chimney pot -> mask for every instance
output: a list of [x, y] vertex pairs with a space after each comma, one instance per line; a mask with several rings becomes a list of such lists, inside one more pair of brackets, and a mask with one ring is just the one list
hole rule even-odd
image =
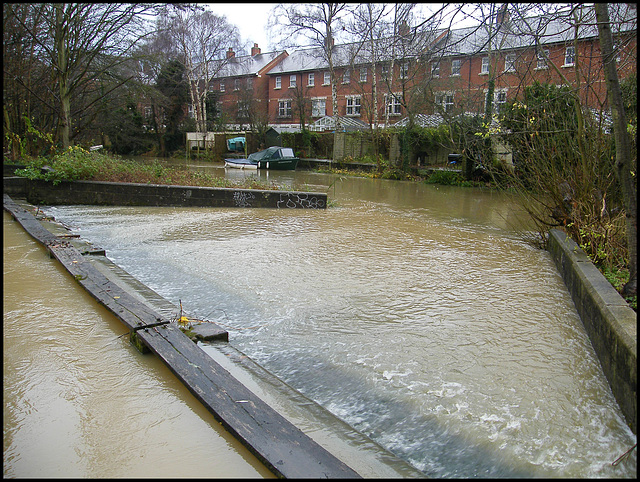
[[254, 43], [254, 45], [251, 50], [251, 56], [254, 56], [261, 53], [261, 49], [258, 47], [258, 43]]

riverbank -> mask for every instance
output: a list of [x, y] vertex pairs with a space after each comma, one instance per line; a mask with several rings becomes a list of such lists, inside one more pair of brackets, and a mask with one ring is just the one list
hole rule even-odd
[[562, 231], [555, 229], [550, 231], [549, 250], [570, 293], [592, 345], [596, 352], [613, 393], [633, 432], [637, 434], [637, 318], [636, 314], [593, 264], [581, 249]]

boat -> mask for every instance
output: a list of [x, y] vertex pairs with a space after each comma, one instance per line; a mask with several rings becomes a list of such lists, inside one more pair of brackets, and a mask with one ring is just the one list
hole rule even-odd
[[225, 159], [225, 167], [244, 169], [258, 169], [281, 170], [295, 170], [299, 159], [294, 153], [292, 148], [273, 146], [264, 150], [249, 155], [248, 158], [236, 159]]
[[230, 139], [227, 140], [227, 146], [229, 151], [233, 152], [237, 152], [244, 151], [244, 148], [246, 140], [244, 136], [241, 136]]

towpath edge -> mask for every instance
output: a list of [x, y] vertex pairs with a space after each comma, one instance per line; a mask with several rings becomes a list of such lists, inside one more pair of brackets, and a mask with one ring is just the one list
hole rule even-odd
[[148, 306], [133, 297], [106, 277], [89, 262], [84, 259], [84, 255], [67, 241], [49, 232], [33, 215], [13, 201], [9, 195], [3, 194], [3, 207], [21, 224], [28, 234], [41, 243], [94, 298], [108, 309], [139, 337], [150, 350], [155, 353], [202, 404], [213, 414], [214, 418], [239, 440], [263, 463], [277, 476], [285, 478], [361, 478], [358, 474], [284, 418], [244, 386], [193, 342], [176, 326]]

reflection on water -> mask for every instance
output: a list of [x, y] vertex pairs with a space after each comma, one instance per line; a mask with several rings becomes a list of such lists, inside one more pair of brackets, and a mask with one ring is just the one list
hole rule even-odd
[[3, 253], [3, 475], [8, 478], [41, 477], [273, 477], [244, 447], [217, 424], [203, 407], [155, 356], [141, 356], [128, 342], [128, 337], [117, 338], [127, 329], [91, 298], [56, 261], [48, 258], [46, 251], [25, 233], [9, 214], [4, 213]]
[[355, 178], [338, 180], [333, 176], [296, 171], [273, 176], [317, 186], [338, 206], [325, 211], [95, 207], [57, 207], [47, 211], [105, 249], [111, 259], [172, 302], [181, 300], [187, 311], [223, 324], [229, 330], [231, 343], [294, 387], [432, 477], [512, 476], [553, 477], [636, 477], [636, 451], [626, 463], [612, 468], [611, 463], [636, 442], [615, 402], [571, 300], [548, 254], [525, 244], [514, 230], [523, 224], [519, 209], [504, 195], [461, 188]]

